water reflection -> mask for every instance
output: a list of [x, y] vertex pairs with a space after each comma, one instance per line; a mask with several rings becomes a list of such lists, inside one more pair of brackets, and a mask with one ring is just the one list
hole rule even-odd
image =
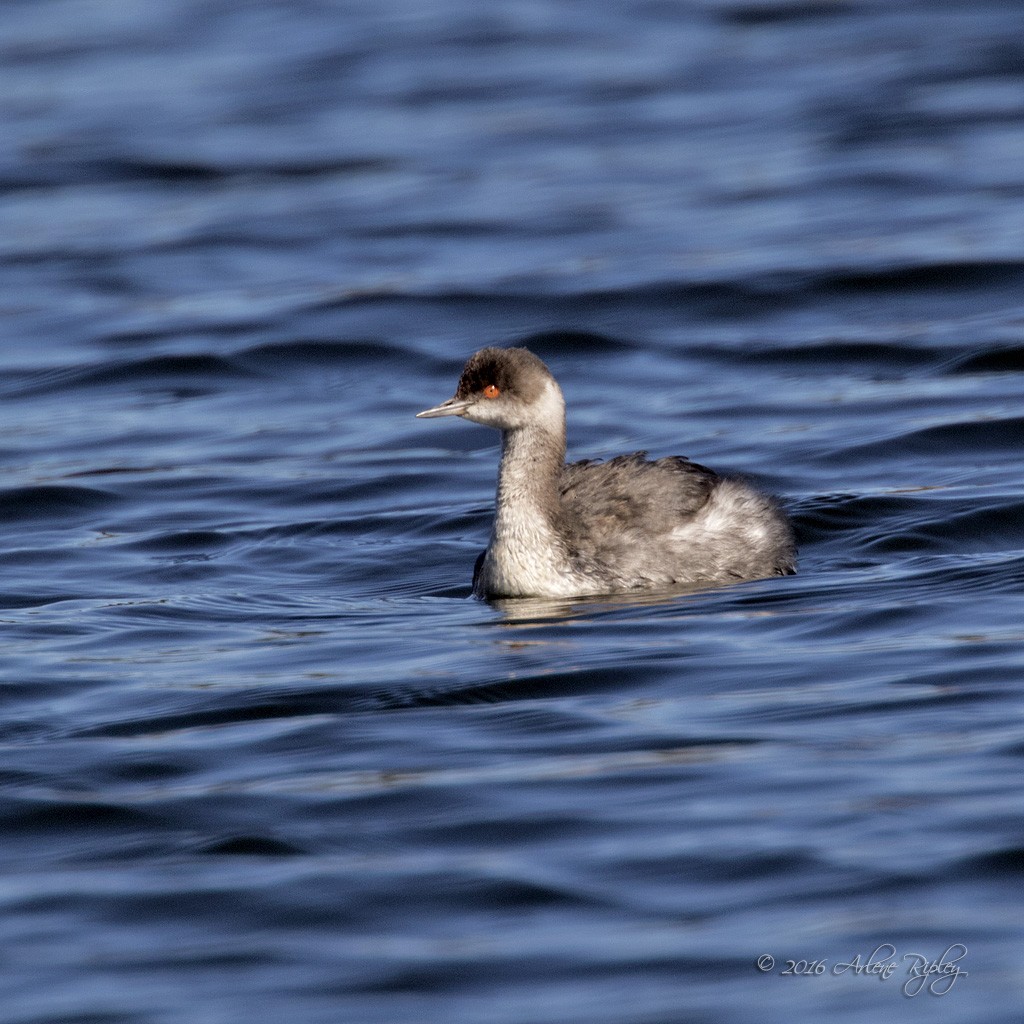
[[650, 589], [604, 596], [589, 596], [581, 598], [489, 598], [486, 603], [500, 612], [506, 625], [525, 626], [547, 624], [559, 621], [577, 621], [593, 619], [632, 608], [669, 607], [685, 598], [691, 598], [699, 594], [711, 595], [736, 588], [710, 588], [692, 585], [683, 587]]

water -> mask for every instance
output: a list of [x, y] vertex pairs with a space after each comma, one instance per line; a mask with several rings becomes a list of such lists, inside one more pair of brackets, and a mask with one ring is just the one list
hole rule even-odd
[[[1017, 1021], [1024, 978], [1020, 894], [1024, 857], [1024, 504], [1019, 455], [1024, 437], [1024, 12], [1017, 3], [492, 3], [71, 2], [6, 4], [0, 14], [0, 308], [2, 682], [0, 686], [0, 1018], [7, 1024], [232, 1024], [243, 1021], [518, 1024]], [[483, 343], [526, 343], [551, 364], [568, 398], [571, 457], [604, 457], [640, 448], [746, 473], [785, 499], [801, 537], [801, 574], [707, 593], [487, 605], [468, 597], [473, 563], [488, 534], [498, 437], [472, 424], [415, 421], [413, 413], [450, 395], [464, 358]], [[913, 954], [959, 967], [918, 993]]]

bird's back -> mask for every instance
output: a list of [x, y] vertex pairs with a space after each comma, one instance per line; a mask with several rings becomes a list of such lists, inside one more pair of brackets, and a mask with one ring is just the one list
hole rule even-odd
[[562, 474], [560, 491], [567, 527], [578, 535], [583, 544], [600, 544], [603, 537], [610, 541], [625, 534], [651, 536], [665, 535], [705, 505], [718, 478], [713, 471], [681, 457], [671, 457], [649, 462], [645, 452], [637, 452], [604, 462], [588, 461], [566, 464]]
[[794, 544], [788, 523], [773, 501], [740, 481], [720, 476], [712, 470], [679, 456], [648, 461], [643, 451], [602, 462], [579, 462], [564, 466], [560, 488], [561, 503], [558, 528], [574, 562], [584, 573], [603, 575], [619, 587], [685, 583], [722, 582], [792, 572]]

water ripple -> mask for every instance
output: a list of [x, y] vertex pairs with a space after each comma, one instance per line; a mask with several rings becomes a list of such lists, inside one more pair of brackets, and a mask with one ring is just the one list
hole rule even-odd
[[[801, 2], [589, 5], [584, 25], [574, 4], [243, 5], [233, 0], [5, 6], [0, 71], [8, 145], [0, 151], [0, 395], [2, 399], [0, 764], [2, 1005], [11, 1024], [275, 1019], [299, 1024], [476, 1022], [878, 1021], [899, 1010], [908, 1021], [1018, 1021], [1023, 549], [1020, 378], [1024, 347], [1020, 6]], [[498, 436], [461, 421], [424, 425], [413, 413], [449, 395], [468, 353], [485, 344], [527, 344], [551, 365], [566, 393], [571, 458], [685, 454], [779, 492], [800, 536], [800, 575], [707, 592], [660, 592], [573, 601], [478, 602], [468, 594], [474, 560], [490, 530]], [[946, 998], [903, 999], [897, 984], [845, 974], [791, 980], [757, 972], [758, 956], [844, 962], [883, 943], [933, 956], [963, 942], [969, 973]]]

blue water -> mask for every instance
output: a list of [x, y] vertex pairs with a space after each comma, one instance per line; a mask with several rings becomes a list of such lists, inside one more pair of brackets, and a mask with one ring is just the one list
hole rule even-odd
[[[1018, 2], [693, 0], [681, 3], [494, 2], [25, 1], [0, 9], [0, 515], [0, 1019], [5, 1024], [568, 1024], [1018, 1022], [1024, 987], [1024, 483], [1024, 10]], [[413, 413], [450, 396], [466, 356], [492, 343], [527, 344], [548, 362], [568, 397], [570, 457], [601, 458], [641, 448], [743, 473], [782, 497], [801, 537], [800, 575], [702, 593], [486, 604], [468, 596], [473, 563], [489, 532], [498, 436], [466, 422], [417, 422]], [[915, 955], [961, 971], [914, 978]]]

